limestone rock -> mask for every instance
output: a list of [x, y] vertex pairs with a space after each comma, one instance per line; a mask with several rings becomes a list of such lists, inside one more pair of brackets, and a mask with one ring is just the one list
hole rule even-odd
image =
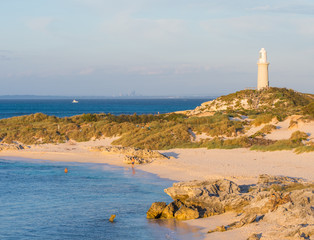
[[250, 224], [256, 221], [257, 219], [257, 215], [255, 214], [248, 214], [250, 215], [245, 215], [245, 216], [241, 218], [241, 220], [230, 224], [226, 226], [222, 226], [215, 228], [217, 229], [209, 230], [208, 233], [227, 231], [242, 227], [245, 225]]
[[184, 205], [182, 205], [178, 211], [174, 215], [176, 219], [181, 220], [186, 220], [199, 218], [199, 213], [197, 209], [193, 207], [189, 207]]
[[93, 151], [108, 153], [115, 154], [120, 154], [130, 156], [132, 156], [144, 159], [167, 159], [168, 157], [164, 155], [157, 151], [145, 149], [134, 148], [130, 147], [110, 146], [98, 146], [94, 147], [91, 147], [90, 150]]
[[196, 201], [204, 201], [204, 199], [212, 196], [216, 196], [216, 197], [228, 194], [236, 193], [240, 193], [240, 189], [238, 185], [231, 181], [223, 179], [224, 180], [216, 180], [198, 181], [194, 181], [174, 183], [172, 187], [165, 189], [166, 193], [175, 200], [178, 199], [184, 202], [189, 199], [193, 199]]
[[[255, 187], [243, 186], [239, 186], [231, 181], [227, 180], [195, 181], [175, 183], [173, 186], [165, 190], [175, 201], [164, 207], [161, 214], [162, 218], [174, 218], [184, 220], [210, 216], [230, 211], [239, 213], [235, 222], [216, 228], [208, 232], [227, 231], [237, 228], [240, 228], [246, 225], [261, 222], [272, 225], [272, 228], [267, 228], [260, 233], [249, 237], [250, 240], [263, 239], [272, 236], [272, 239], [311, 239], [314, 235], [314, 182], [305, 182], [303, 179], [281, 176], [261, 175], [258, 182]], [[178, 203], [182, 204], [179, 207]]]
[[179, 210], [179, 208], [183, 205], [181, 201], [177, 200], [176, 200], [172, 202], [166, 206], [161, 215], [161, 218], [165, 218], [167, 219], [174, 218], [175, 213]]
[[142, 164], [152, 162], [149, 160], [145, 159], [134, 156], [125, 156], [123, 162], [124, 163], [128, 164], [132, 164], [134, 161], [134, 164]]
[[151, 206], [147, 213], [147, 218], [155, 219], [160, 218], [163, 211], [166, 207], [168, 205], [164, 202], [154, 202]]
[[247, 240], [260, 240], [261, 236], [260, 238], [261, 234], [257, 234], [255, 233], [251, 235]]
[[274, 176], [266, 174], [263, 174], [259, 175], [258, 183], [257, 183], [258, 185], [269, 186], [276, 184], [279, 185], [287, 185], [293, 183], [303, 183], [302, 179], [295, 178], [284, 176]]
[[240, 223], [235, 224], [235, 226], [236, 228], [241, 227], [248, 224], [255, 222], [257, 218], [257, 215], [255, 214], [250, 214], [245, 216], [238, 222]]
[[227, 231], [226, 227], [224, 226], [220, 226], [216, 227], [214, 230], [209, 230], [208, 233], [219, 232], [223, 232]]

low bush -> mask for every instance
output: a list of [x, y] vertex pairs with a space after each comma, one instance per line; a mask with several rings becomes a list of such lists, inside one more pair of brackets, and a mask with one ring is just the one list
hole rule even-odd
[[308, 145], [300, 146], [296, 148], [295, 148], [294, 152], [298, 154], [309, 152], [313, 152], [314, 150], [314, 144], [310, 145]]
[[260, 132], [265, 134], [269, 134], [274, 130], [276, 130], [276, 126], [271, 124], [268, 124], [264, 126], [260, 131]]
[[302, 146], [304, 145], [300, 142], [296, 142], [291, 140], [280, 140], [268, 145], [254, 145], [250, 148], [251, 150], [260, 151], [276, 151], [287, 150], [291, 150], [298, 147]]
[[292, 141], [296, 142], [300, 142], [307, 139], [308, 137], [308, 135], [304, 132], [298, 131], [296, 131], [292, 133], [290, 139]]
[[275, 116], [271, 113], [264, 113], [257, 115], [253, 122], [253, 125], [258, 126], [262, 125], [260, 124], [265, 124], [271, 122], [272, 120]]

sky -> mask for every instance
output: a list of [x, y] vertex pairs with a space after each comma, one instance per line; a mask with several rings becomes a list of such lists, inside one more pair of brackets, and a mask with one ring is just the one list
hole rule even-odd
[[251, 87], [256, 87], [258, 51], [263, 47], [267, 50], [269, 63], [269, 80], [271, 86], [291, 88], [303, 92], [314, 93], [314, 0], [193, 0], [109, 0], [0, 0], [0, 95], [54, 95], [77, 96], [117, 96], [133, 93], [146, 96], [207, 96], [225, 94]]

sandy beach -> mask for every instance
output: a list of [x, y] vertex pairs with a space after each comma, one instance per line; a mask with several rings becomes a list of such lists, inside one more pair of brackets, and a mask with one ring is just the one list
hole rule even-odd
[[[163, 178], [167, 178], [176, 181], [182, 181], [212, 179], [223, 178], [231, 180], [239, 184], [255, 184], [259, 174], [281, 175], [302, 178], [310, 181], [314, 181], [314, 164], [313, 166], [314, 152], [308, 153], [296, 154], [291, 151], [261, 152], [251, 151], [247, 149], [219, 150], [221, 149], [208, 150], [206, 149], [174, 149], [161, 152], [170, 157], [169, 159], [155, 160], [152, 163], [143, 165], [136, 165], [134, 169], [138, 169], [155, 174]], [[104, 139], [80, 143], [69, 142], [62, 144], [47, 144], [34, 146], [28, 149], [5, 151], [0, 152], [0, 157], [8, 159], [13, 159], [17, 157], [56, 161], [104, 163], [119, 166], [129, 166], [123, 163], [123, 155], [115, 154], [106, 154], [99, 152], [94, 152], [90, 151], [90, 147], [97, 146], [108, 146], [115, 139], [111, 138]], [[202, 227], [205, 234], [210, 228], [229, 223], [236, 215], [228, 212], [227, 214], [207, 218], [185, 221], [190, 225]], [[246, 239], [248, 233], [261, 227], [258, 223], [239, 229], [222, 233], [217, 233], [206, 235], [206, 239], [218, 239], [216, 234], [219, 234], [219, 239], [230, 239], [231, 235], [233, 239]]]

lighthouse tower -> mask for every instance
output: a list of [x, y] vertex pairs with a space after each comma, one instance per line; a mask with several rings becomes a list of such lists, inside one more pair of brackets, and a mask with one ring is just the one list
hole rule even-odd
[[269, 63], [267, 61], [267, 53], [265, 49], [263, 48], [262, 48], [259, 53], [259, 59], [257, 64], [258, 66], [258, 80], [257, 89], [259, 90], [270, 87], [269, 86], [268, 73], [268, 67]]

